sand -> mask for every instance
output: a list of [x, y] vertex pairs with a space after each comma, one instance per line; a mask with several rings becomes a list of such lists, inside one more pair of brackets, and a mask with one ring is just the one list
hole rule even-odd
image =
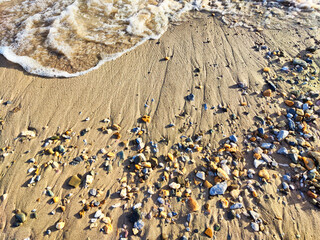
[[[140, 190], [135, 197], [127, 201], [121, 200], [116, 192], [120, 189], [119, 178], [127, 176], [125, 166], [115, 163], [109, 175], [101, 166], [104, 161], [102, 154], [96, 153], [102, 148], [117, 152], [123, 149], [117, 140], [97, 130], [106, 124], [100, 121], [108, 117], [112, 123], [121, 125], [121, 140], [134, 139], [131, 129], [140, 126], [147, 130], [142, 137], [145, 142], [167, 139], [169, 144], [159, 144], [160, 155], [168, 152], [171, 145], [180, 139], [179, 129], [190, 121], [194, 124], [183, 129], [183, 134], [190, 136], [201, 131], [205, 132], [222, 123], [220, 130], [210, 135], [206, 134], [203, 141], [217, 148], [221, 140], [235, 133], [242, 139], [246, 134], [242, 132], [255, 125], [254, 116], [259, 115], [263, 109], [271, 115], [280, 110], [277, 101], [268, 103], [259, 93], [266, 87], [260, 70], [268, 64], [263, 54], [253, 49], [257, 42], [265, 43], [272, 49], [281, 49], [289, 60], [301, 51], [320, 40], [319, 31], [300, 27], [288, 26], [280, 30], [265, 29], [261, 32], [253, 32], [243, 28], [229, 28], [218, 20], [204, 13], [189, 21], [173, 26], [158, 40], [151, 40], [113, 61], [107, 63], [97, 70], [76, 78], [46, 78], [30, 75], [0, 56], [0, 98], [5, 102], [9, 100], [13, 103], [0, 106], [0, 115], [4, 120], [0, 134], [0, 147], [10, 146], [13, 153], [0, 160], [0, 195], [8, 194], [7, 198], [0, 201], [0, 239], [97, 239], [119, 239], [116, 232], [124, 223], [128, 225], [130, 239], [160, 239], [161, 233], [166, 233], [172, 239], [179, 239], [185, 232], [184, 224], [188, 211], [186, 204], [172, 200], [172, 207], [178, 214], [177, 224], [167, 224], [163, 219], [155, 218], [145, 221], [145, 228], [135, 237], [130, 231], [132, 225], [127, 218], [129, 212], [128, 208], [143, 201], [143, 209], [147, 214], [156, 203], [157, 193], [151, 198], [146, 198], [146, 187], [157, 181], [162, 171], [157, 169], [146, 182], [138, 185]], [[208, 201], [212, 212], [208, 217], [201, 210], [193, 215], [192, 230], [199, 229], [199, 233], [187, 233], [190, 239], [206, 239], [202, 232], [207, 227], [219, 222], [221, 230], [215, 233], [217, 239], [296, 239], [297, 233], [303, 239], [317, 239], [320, 220], [317, 209], [295, 191], [290, 192], [287, 197], [278, 195], [277, 188], [281, 181], [273, 178], [263, 191], [274, 196], [267, 201], [263, 197], [260, 203], [245, 195], [243, 199], [247, 207], [254, 207], [262, 216], [267, 223], [265, 232], [253, 232], [248, 219], [226, 220], [226, 211], [218, 206], [219, 197], [212, 200], [198, 199], [198, 195], [205, 190], [192, 186], [193, 194], [201, 207]], [[42, 179], [34, 186], [26, 186], [31, 175], [26, 172], [33, 165], [25, 162], [34, 156], [41, 165], [57, 158], [53, 156], [37, 156], [45, 139], [69, 129], [77, 133], [70, 143], [73, 147], [62, 162], [68, 163], [85, 149], [89, 156], [97, 154], [97, 159], [91, 166], [81, 163], [75, 166], [67, 164], [56, 169], [48, 168], [41, 172]], [[80, 201], [85, 198], [88, 202], [96, 198], [87, 196], [90, 188], [103, 189], [103, 193], [99, 200], [107, 198], [102, 210], [112, 218], [113, 232], [107, 235], [98, 231], [103, 225], [99, 222], [97, 228], [89, 229], [89, 218], [97, 209], [92, 209], [80, 220], [77, 214], [82, 208]], [[91, 170], [98, 172], [89, 188], [72, 189], [66, 183], [73, 174], [84, 174]], [[57, 209], [58, 203], [49, 204], [51, 198], [43, 193], [48, 185], [60, 199], [69, 193], [73, 194], [64, 212], [48, 213]], [[28, 220], [19, 227], [12, 227], [16, 208], [28, 213]], [[21, 141], [16, 137], [29, 128], [36, 129], [37, 135], [34, 139]], [[249, 86], [249, 94], [244, 96], [235, 86], [240, 80]], [[203, 163], [195, 154], [196, 163], [187, 167], [187, 175]], [[141, 123], [138, 118], [146, 114], [153, 118], [150, 124]], [[55, 224], [62, 219], [66, 224], [63, 230], [55, 230]], [[229, 108], [227, 113], [215, 113], [219, 104]], [[127, 205], [127, 209], [109, 207], [118, 202]], [[90, 128], [89, 132], [83, 137], [78, 137], [80, 130]], [[37, 220], [29, 217], [32, 209], [37, 209]], [[189, 102], [184, 98], [192, 92], [196, 100]], [[126, 158], [137, 154], [131, 150], [125, 150]], [[280, 168], [271, 172], [284, 174], [286, 170]], [[231, 122], [230, 114], [235, 114], [239, 118]], [[247, 163], [252, 167], [252, 157], [248, 156]], [[47, 229], [53, 230], [50, 236], [46, 234]], [[171, 128], [165, 128], [170, 123], [176, 124]], [[248, 106], [240, 106], [240, 102], [246, 102]], [[176, 117], [185, 112], [186, 117]], [[109, 189], [111, 197], [105, 197]], [[287, 159], [282, 159], [283, 163], [289, 163]], [[163, 57], [171, 57], [166, 62]], [[206, 103], [209, 109], [202, 107]]]

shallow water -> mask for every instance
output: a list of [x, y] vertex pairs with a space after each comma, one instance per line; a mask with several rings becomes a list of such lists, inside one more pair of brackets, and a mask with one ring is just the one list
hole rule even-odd
[[[29, 0], [23, 1], [11, 0], [0, 0], [0, 51], [8, 60], [18, 63], [27, 71], [34, 74], [45, 76], [71, 77], [83, 74], [98, 67], [106, 61], [111, 60], [130, 50], [147, 40], [159, 38], [167, 29], [170, 23], [183, 20], [186, 12], [204, 10], [218, 13], [223, 21], [231, 26], [264, 27], [272, 22], [270, 15], [284, 21], [295, 19], [302, 20], [311, 25], [319, 16], [320, 2], [316, 0], [302, 1], [290, 1], [284, 0], [277, 2], [266, 1], [262, 2], [234, 1], [204, 1], [144, 0]], [[250, 22], [250, 17], [254, 17], [260, 21]], [[236, 18], [239, 21], [231, 21]]]

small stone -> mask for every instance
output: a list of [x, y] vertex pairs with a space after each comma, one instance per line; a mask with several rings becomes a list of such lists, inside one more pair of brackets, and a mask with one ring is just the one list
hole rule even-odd
[[213, 236], [213, 232], [211, 228], [207, 228], [204, 233], [206, 233], [204, 234], [210, 238], [214, 237]]
[[213, 186], [210, 190], [210, 195], [212, 196], [219, 195], [223, 195], [227, 188], [228, 187], [227, 182], [228, 181], [224, 181], [224, 182], [219, 183]]
[[89, 193], [91, 196], [96, 196], [97, 194], [97, 190], [95, 189], [91, 189], [90, 188]]
[[304, 116], [304, 111], [301, 109], [296, 109], [296, 114], [300, 116]]
[[190, 210], [190, 211], [194, 212], [199, 210], [200, 209], [199, 205], [196, 200], [190, 197], [189, 196], [187, 203], [187, 205]]
[[320, 166], [320, 152], [315, 151], [311, 151], [307, 153], [312, 157], [313, 158], [314, 158], [318, 166]]
[[63, 221], [59, 222], [56, 224], [56, 229], [59, 230], [63, 229], [65, 225], [65, 222], [61, 222]]
[[252, 218], [256, 221], [257, 221], [260, 217], [259, 213], [256, 212], [252, 210], [249, 211], [249, 212]]
[[268, 67], [264, 67], [263, 70], [263, 72], [270, 72], [270, 68]]
[[290, 107], [294, 105], [294, 102], [290, 100], [286, 100], [284, 101], [286, 105]]
[[185, 98], [189, 101], [194, 101], [195, 97], [194, 94], [190, 94]]
[[216, 223], [215, 225], [214, 223], [214, 231], [218, 231], [222, 228], [221, 227], [220, 225]]
[[228, 200], [225, 198], [223, 198], [219, 201], [221, 201], [221, 204], [224, 209], [228, 208], [229, 204]]
[[100, 218], [102, 216], [102, 212], [99, 208], [99, 211], [98, 209], [94, 215], [94, 218]]
[[298, 142], [296, 138], [291, 136], [290, 136], [286, 138], [286, 142], [291, 146], [295, 146], [298, 145]]
[[229, 177], [226, 171], [221, 168], [218, 168], [217, 171], [217, 175], [220, 177], [225, 180], [229, 180]]
[[260, 165], [264, 165], [267, 163], [263, 160], [259, 160], [255, 159], [254, 162], [254, 166], [255, 168], [259, 168]]
[[232, 142], [236, 143], [238, 140], [236, 136], [235, 135], [231, 135], [229, 138]]
[[270, 180], [270, 176], [267, 170], [265, 169], [261, 169], [259, 172], [259, 177], [266, 179], [267, 181]]
[[54, 195], [54, 194], [51, 190], [47, 190], [47, 195], [51, 197], [55, 196]]
[[75, 175], [73, 176], [72, 176], [68, 183], [68, 185], [69, 185], [75, 188], [79, 187], [81, 183], [81, 179], [77, 176], [79, 175]]
[[142, 121], [146, 123], [150, 123], [151, 121], [151, 117], [147, 115], [144, 115], [141, 119]]
[[296, 164], [298, 163], [298, 154], [294, 153], [289, 153], [288, 155], [292, 162]]
[[140, 231], [136, 228], [132, 228], [133, 235], [137, 235], [139, 232]]
[[278, 154], [287, 155], [288, 154], [288, 150], [284, 147], [281, 147], [277, 152]]
[[213, 186], [209, 181], [205, 180], [204, 184], [203, 185], [207, 188], [209, 189], [210, 188]]
[[311, 158], [303, 157], [303, 161], [305, 165], [305, 167], [309, 170], [311, 170], [315, 168], [315, 164], [313, 160]]
[[267, 97], [271, 97], [272, 92], [271, 89], [268, 89], [263, 92], [263, 96]]
[[175, 182], [173, 182], [169, 184], [169, 187], [173, 189], [178, 189], [182, 186], [181, 185]]
[[4, 193], [1, 197], [1, 200], [4, 201], [7, 199], [8, 195], [6, 192], [5, 195]]
[[104, 228], [105, 233], [109, 234], [110, 233], [113, 231], [113, 225], [112, 227], [111, 223], [109, 223], [105, 225]]
[[169, 153], [168, 152], [167, 156], [170, 161], [173, 161], [174, 159], [174, 158], [173, 154]]
[[299, 65], [304, 68], [307, 68], [308, 66], [307, 62], [301, 59], [297, 58], [296, 57], [293, 61], [294, 66], [295, 65]]
[[285, 130], [280, 130], [280, 131], [277, 136], [278, 141], [280, 141], [284, 139], [289, 135], [289, 131]]
[[22, 223], [24, 223], [27, 219], [27, 218], [26, 214], [25, 214], [21, 212], [19, 214], [18, 212], [15, 216], [15, 217], [17, 221], [17, 222]]
[[197, 177], [202, 180], [205, 180], [205, 173], [202, 171], [198, 171], [196, 175], [196, 177]]
[[243, 204], [241, 203], [236, 203], [231, 206], [230, 207], [231, 211], [232, 210], [243, 208]]
[[256, 232], [260, 231], [259, 230], [259, 224], [255, 223], [256, 222], [251, 222], [251, 228]]
[[94, 178], [92, 175], [88, 174], [86, 177], [86, 183], [87, 185], [92, 183]]
[[274, 146], [273, 145], [272, 143], [262, 143], [261, 146], [261, 148], [266, 149], [270, 149]]

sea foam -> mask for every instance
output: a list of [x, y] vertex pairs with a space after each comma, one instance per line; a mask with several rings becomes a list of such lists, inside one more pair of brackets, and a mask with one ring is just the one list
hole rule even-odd
[[[318, 17], [320, 2], [316, 0], [285, 0], [256, 2], [252, 1], [228, 1], [188, 0], [184, 1], [166, 0], [45, 0], [26, 0], [19, 3], [0, 0], [0, 53], [9, 60], [19, 64], [28, 72], [38, 75], [50, 77], [72, 77], [84, 74], [97, 68], [107, 61], [112, 60], [133, 49], [147, 40], [159, 38], [167, 29], [170, 23], [183, 20], [185, 13], [192, 11], [207, 11], [219, 13], [224, 23], [236, 26], [252, 26], [248, 20], [252, 16], [259, 14], [258, 8], [271, 12], [270, 9], [277, 8], [284, 12], [283, 16], [287, 19], [297, 18], [303, 12]], [[233, 22], [232, 18], [239, 19]]]

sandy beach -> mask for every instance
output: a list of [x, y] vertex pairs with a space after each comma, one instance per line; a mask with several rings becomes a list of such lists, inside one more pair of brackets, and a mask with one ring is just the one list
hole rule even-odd
[[[283, 24], [280, 29], [265, 29], [261, 31], [250, 31], [244, 27], [230, 28], [209, 13], [198, 13], [188, 21], [173, 25], [159, 40], [150, 40], [120, 57], [85, 75], [72, 78], [47, 78], [30, 75], [17, 65], [0, 56], [0, 149], [0, 239], [122, 239], [184, 239], [247, 239], [318, 239], [320, 219], [318, 209], [313, 203], [308, 190], [317, 195], [318, 189], [300, 181], [302, 174], [318, 167], [317, 160], [312, 157], [314, 166], [307, 170], [302, 157], [293, 167], [289, 157], [275, 152], [281, 147], [291, 150], [297, 147], [271, 137], [269, 125], [279, 129], [288, 129], [287, 125], [279, 126], [280, 121], [285, 121], [289, 102], [285, 104], [284, 100], [297, 101], [289, 93], [297, 89], [306, 94], [312, 90], [311, 104], [315, 119], [305, 122], [313, 140], [308, 139], [302, 151], [319, 151], [319, 93], [319, 69], [314, 79], [304, 84], [298, 84], [274, 80], [281, 75], [280, 68], [298, 56], [305, 57], [307, 47], [319, 45], [320, 35], [319, 29], [305, 28], [298, 25]], [[275, 148], [263, 148], [263, 153], [273, 157], [279, 166], [254, 167], [254, 150], [264, 142], [273, 143]], [[181, 151], [171, 146], [186, 141], [182, 136], [193, 138], [192, 153], [188, 152], [190, 162], [180, 161]], [[211, 189], [205, 186], [204, 181], [209, 181], [211, 187], [223, 181], [228, 183], [227, 193], [217, 196], [210, 196]], [[216, 175], [216, 170], [209, 162], [215, 162], [219, 169], [222, 160], [227, 160], [231, 174], [226, 178]], [[151, 168], [142, 162], [135, 163], [131, 158], [141, 152], [147, 159], [156, 158], [158, 163]], [[135, 204], [144, 224], [143, 228], [136, 227], [133, 231], [132, 208]], [[177, 176], [182, 176], [186, 186], [181, 186], [181, 198], [177, 193], [179, 189], [170, 189], [169, 184], [176, 181]], [[71, 177], [78, 174], [82, 176], [80, 186], [74, 188], [69, 185]], [[250, 211], [258, 212], [260, 220], [256, 232]], [[290, 189], [282, 191], [285, 174], [291, 175]], [[320, 51], [312, 52], [312, 64], [319, 67]], [[166, 204], [160, 205], [161, 189], [169, 190], [170, 196], [162, 197]], [[263, 127], [269, 137], [257, 137], [257, 129]], [[268, 51], [279, 51], [278, 57], [265, 58]], [[120, 191], [129, 187], [132, 193], [120, 198]], [[27, 219], [16, 225], [18, 213], [23, 213]], [[158, 152], [152, 152], [149, 141], [157, 142]], [[137, 152], [137, 138], [141, 138], [144, 145]], [[196, 211], [188, 206], [192, 200], [198, 202]], [[99, 209], [109, 219], [94, 215]], [[266, 169], [269, 175], [260, 177], [260, 169]], [[248, 189], [249, 180], [255, 188], [256, 194]], [[81, 218], [79, 212], [91, 203], [88, 209]], [[143, 122], [142, 116], [151, 116], [151, 122]], [[41, 175], [40, 180], [30, 184], [30, 179]], [[92, 183], [85, 184], [88, 174], [93, 177]], [[248, 169], [254, 169], [253, 178], [248, 178]], [[230, 210], [231, 205], [241, 203], [241, 207]], [[312, 182], [318, 183], [319, 175], [317, 171]], [[66, 224], [61, 230], [56, 229], [59, 222]], [[274, 82], [276, 89], [272, 88], [265, 81]], [[82, 160], [73, 165], [74, 159], [80, 156]], [[290, 137], [299, 137], [294, 131], [290, 131]], [[198, 172], [206, 174], [204, 179], [199, 178]], [[234, 198], [230, 193], [235, 190], [239, 191]], [[228, 139], [233, 135], [238, 137], [236, 141]], [[228, 203], [226, 208], [221, 205], [225, 199]], [[288, 73], [285, 80], [295, 78]], [[207, 229], [211, 229], [213, 236], [209, 236]], [[272, 89], [270, 96], [264, 91]], [[195, 141], [196, 136], [201, 136], [201, 140]], [[247, 136], [259, 138], [255, 141]], [[58, 146], [63, 146], [62, 150], [56, 150]], [[134, 133], [133, 128], [140, 128]], [[235, 157], [237, 152], [242, 157]], [[191, 212], [191, 220], [187, 219]]]

